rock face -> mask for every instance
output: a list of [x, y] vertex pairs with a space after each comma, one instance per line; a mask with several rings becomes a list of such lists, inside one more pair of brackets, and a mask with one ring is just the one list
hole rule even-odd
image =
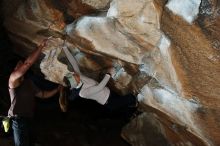
[[[102, 1], [94, 0], [64, 0], [60, 1], [52, 0], [21, 0], [17, 1], [11, 5], [12, 0], [6, 0], [2, 2], [4, 4], [3, 13], [5, 17], [5, 25], [13, 42], [22, 49], [14, 50], [19, 54], [25, 56], [44, 38], [50, 36], [54, 36], [49, 45], [43, 52], [42, 58], [39, 63], [39, 67], [44, 75], [46, 79], [62, 84], [63, 75], [72, 70], [62, 51], [62, 47], [66, 44], [77, 60], [83, 73], [95, 79], [99, 80], [100, 73], [104, 73], [107, 68], [113, 66], [120, 69], [116, 79], [111, 81], [110, 88], [122, 94], [131, 92], [137, 96], [145, 113], [138, 117], [124, 128], [122, 134], [124, 138], [134, 146], [149, 145], [160, 145], [215, 146], [220, 145], [220, 55], [220, 39], [219, 34], [220, 20], [220, 1], [216, 0], [167, 0], [106, 0]], [[156, 143], [157, 139], [160, 143]]]

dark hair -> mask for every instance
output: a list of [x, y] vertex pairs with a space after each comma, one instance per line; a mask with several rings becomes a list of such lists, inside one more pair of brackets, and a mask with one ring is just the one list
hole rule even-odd
[[63, 81], [67, 86], [69, 89], [70, 87], [70, 83], [66, 76], [64, 76]]

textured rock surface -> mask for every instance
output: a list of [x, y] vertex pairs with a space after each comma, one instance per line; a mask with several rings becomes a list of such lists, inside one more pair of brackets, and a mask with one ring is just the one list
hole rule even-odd
[[[220, 93], [220, 40], [219, 36], [220, 16], [220, 1], [216, 0], [196, 0], [182, 1], [171, 0], [167, 1], [163, 0], [111, 0], [100, 1], [96, 0], [92, 1], [86, 0], [64, 0], [60, 1], [50, 0], [38, 0], [16, 1], [16, 5], [10, 5], [11, 1], [5, 0], [4, 4], [7, 9], [4, 8], [5, 20], [5, 26], [8, 30], [12, 40], [17, 46], [21, 46], [22, 50], [16, 49], [15, 51], [21, 55], [26, 56], [42, 39], [51, 35], [55, 37], [50, 44], [43, 52], [42, 58], [39, 63], [39, 67], [47, 79], [62, 84], [63, 75], [67, 72], [72, 70], [61, 49], [63, 45], [67, 45], [75, 56], [83, 73], [95, 79], [100, 80], [99, 75], [104, 73], [107, 67], [114, 66], [121, 69], [116, 79], [111, 81], [110, 87], [120, 93], [125, 94], [129, 92], [136, 94], [141, 103], [145, 113], [136, 119], [136, 126], [133, 120], [123, 131], [123, 136], [132, 144], [136, 146], [143, 145], [155, 145], [154, 141], [148, 141], [153, 137], [146, 133], [150, 122], [151, 127], [157, 127], [155, 131], [151, 132], [160, 137], [161, 143], [169, 145], [194, 145], [198, 146], [207, 145], [211, 145], [215, 146], [220, 145], [220, 101], [219, 97]], [[67, 20], [75, 22], [66, 24]]]

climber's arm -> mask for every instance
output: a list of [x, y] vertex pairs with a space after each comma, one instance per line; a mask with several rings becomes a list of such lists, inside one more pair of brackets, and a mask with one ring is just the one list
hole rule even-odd
[[73, 68], [76, 73], [81, 74], [81, 73], [76, 60], [72, 55], [70, 51], [69, 51], [67, 47], [63, 47], [64, 52], [67, 58], [71, 64]]
[[61, 87], [61, 86], [60, 84], [57, 88], [50, 90], [42, 90], [36, 94], [36, 98], [37, 97], [44, 99], [49, 98], [53, 96], [58, 92], [60, 91]]
[[12, 88], [14, 87], [13, 83], [18, 79], [24, 75], [27, 71], [36, 61], [40, 55], [43, 48], [45, 47], [48, 40], [49, 39], [45, 39], [26, 59], [23, 64], [22, 61], [20, 61], [18, 62], [16, 68], [15, 66], [15, 70], [11, 73], [9, 80], [9, 87]]

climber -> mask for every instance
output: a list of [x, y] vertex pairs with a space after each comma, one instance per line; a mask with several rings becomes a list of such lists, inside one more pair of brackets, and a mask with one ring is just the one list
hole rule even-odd
[[[69, 100], [74, 99], [75, 96], [78, 96], [82, 98], [94, 100], [98, 102], [99, 104], [103, 105], [107, 108], [112, 111], [118, 110], [124, 108], [132, 107], [136, 107], [137, 106], [137, 102], [136, 97], [130, 94], [126, 96], [119, 96], [112, 93], [114, 92], [110, 92], [110, 90], [106, 85], [111, 77], [113, 77], [116, 73], [115, 69], [114, 68], [110, 68], [100, 83], [86, 76], [81, 73], [79, 68], [75, 59], [71, 54], [67, 47], [63, 47], [63, 50], [67, 58], [71, 64], [74, 70], [74, 73], [67, 73], [65, 77], [64, 76], [64, 81], [69, 88], [70, 88], [71, 92], [70, 96], [68, 96]], [[63, 93], [64, 89], [64, 88], [60, 89]]]
[[33, 115], [34, 109], [34, 97], [47, 98], [48, 98], [56, 94], [60, 89], [60, 85], [56, 88], [49, 91], [43, 91], [39, 89], [35, 86], [33, 81], [28, 77], [28, 71], [30, 68], [36, 61], [40, 55], [42, 50], [47, 44], [48, 39], [43, 40], [43, 42], [28, 56], [24, 62], [20, 61], [17, 64], [13, 71], [10, 75], [8, 84], [11, 101], [11, 105], [8, 112], [8, 116], [12, 121], [12, 126], [15, 146], [30, 146], [31, 144], [31, 135], [30, 131], [31, 127], [31, 123]]

